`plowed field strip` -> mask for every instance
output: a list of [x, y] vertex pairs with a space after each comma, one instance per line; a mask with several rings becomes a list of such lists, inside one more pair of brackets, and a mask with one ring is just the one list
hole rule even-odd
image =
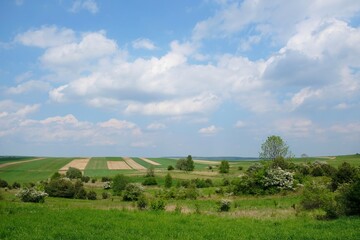
[[127, 170], [132, 168], [126, 163], [127, 162], [122, 161], [107, 161], [107, 163], [108, 169], [113, 170]]
[[35, 159], [27, 160], [15, 162], [10, 162], [2, 164], [0, 164], [0, 168], [3, 168], [11, 165], [23, 163], [35, 161], [42, 160], [46, 158], [37, 158]]
[[143, 166], [137, 163], [132, 159], [128, 157], [123, 157], [124, 161], [132, 168], [138, 170], [144, 170], [147, 169]]
[[146, 158], [138, 158], [150, 164], [158, 166], [158, 165], [162, 165], [159, 163], [158, 163]]
[[90, 159], [91, 158], [87, 158], [85, 159], [75, 159], [61, 168], [59, 171], [60, 172], [65, 172], [71, 167], [76, 168], [82, 171], [85, 170], [86, 167]]

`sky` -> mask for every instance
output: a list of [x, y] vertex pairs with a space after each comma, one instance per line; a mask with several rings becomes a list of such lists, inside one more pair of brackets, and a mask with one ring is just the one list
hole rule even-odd
[[242, 1], [222, 0], [131, 0], [51, 0], [2, 0], [0, 4], [0, 155], [73, 156], [142, 156], [149, 157], [172, 156], [239, 156], [258, 157], [262, 142], [270, 135], [280, 135], [295, 155], [323, 156], [360, 153], [360, 0], [305, 0], [299, 1], [277, 0], [246, 0]]

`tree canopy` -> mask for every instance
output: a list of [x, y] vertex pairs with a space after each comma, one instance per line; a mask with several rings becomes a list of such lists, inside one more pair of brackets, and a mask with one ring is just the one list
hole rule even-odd
[[290, 156], [290, 153], [288, 145], [284, 142], [280, 136], [277, 136], [273, 135], [268, 137], [266, 141], [262, 144], [261, 148], [261, 152], [259, 154], [260, 159], [269, 160], [273, 160], [280, 157], [286, 158]]

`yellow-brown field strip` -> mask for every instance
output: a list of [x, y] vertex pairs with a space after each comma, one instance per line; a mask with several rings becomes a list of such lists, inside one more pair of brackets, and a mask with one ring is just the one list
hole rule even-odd
[[107, 165], [109, 170], [127, 170], [132, 168], [125, 162], [123, 161], [107, 161]]
[[159, 163], [158, 163], [146, 158], [138, 158], [150, 164], [158, 166], [158, 165], [162, 165]]
[[73, 160], [69, 163], [62, 167], [59, 171], [60, 173], [64, 173], [65, 172], [71, 167], [76, 168], [82, 171], [84, 171], [90, 159], [91, 158], [86, 158], [84, 159], [75, 159]]
[[132, 159], [128, 157], [122, 157], [127, 164], [132, 168], [138, 170], [144, 170], [147, 169], [143, 166], [139, 164]]

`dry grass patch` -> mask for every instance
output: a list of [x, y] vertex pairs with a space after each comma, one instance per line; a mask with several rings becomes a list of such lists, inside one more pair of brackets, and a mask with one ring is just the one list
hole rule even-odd
[[132, 168], [125, 162], [123, 161], [107, 161], [107, 166], [109, 170], [128, 170]]
[[219, 161], [215, 161], [203, 160], [194, 160], [195, 163], [204, 164], [211, 165], [216, 164], [220, 164], [220, 162]]
[[147, 169], [143, 166], [139, 164], [132, 159], [128, 157], [123, 157], [124, 161], [132, 168], [136, 170], [145, 170]]
[[150, 164], [158, 166], [162, 164], [158, 163], [146, 158], [138, 158]]
[[59, 173], [66, 173], [66, 172], [70, 167], [80, 169], [78, 170], [84, 171], [90, 159], [91, 158], [86, 158], [84, 159], [75, 159], [61, 168], [59, 171]]

